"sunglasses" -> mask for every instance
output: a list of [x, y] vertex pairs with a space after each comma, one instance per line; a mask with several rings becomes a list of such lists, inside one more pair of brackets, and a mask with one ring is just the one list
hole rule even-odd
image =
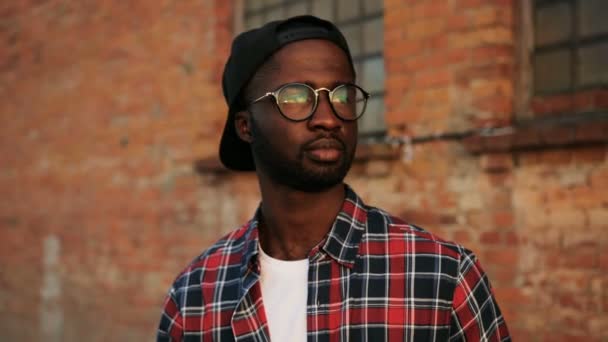
[[370, 95], [360, 87], [354, 84], [347, 83], [338, 85], [332, 90], [325, 88], [321, 88], [315, 89], [308, 85], [303, 83], [289, 83], [281, 86], [275, 91], [267, 93], [253, 101], [252, 104], [256, 103], [268, 97], [273, 97], [280, 112], [287, 119], [293, 121], [304, 121], [311, 117], [317, 108], [319, 100], [319, 94], [322, 90], [327, 92], [330, 105], [336, 115], [341, 119], [345, 121], [354, 121], [361, 117], [365, 111], [368, 99]]

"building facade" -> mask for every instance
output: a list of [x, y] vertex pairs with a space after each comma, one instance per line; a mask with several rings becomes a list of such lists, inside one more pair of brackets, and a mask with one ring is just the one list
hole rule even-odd
[[363, 121], [356, 160], [346, 181], [368, 202], [475, 251], [489, 275], [512, 334], [517, 341], [602, 341], [608, 338], [608, 52], [607, 2], [600, 0], [386, 0], [382, 1], [344, 0], [215, 0], [181, 1], [97, 2], [38, 1], [8, 2], [0, 6], [0, 236], [0, 326], [6, 340], [89, 341], [150, 340], [154, 335], [165, 293], [179, 270], [220, 236], [249, 219], [259, 202], [256, 175], [227, 172], [217, 160], [217, 145], [227, 112], [221, 91], [221, 74], [234, 34], [268, 20], [309, 12], [335, 21], [343, 29], [352, 47], [360, 82], [374, 95]]

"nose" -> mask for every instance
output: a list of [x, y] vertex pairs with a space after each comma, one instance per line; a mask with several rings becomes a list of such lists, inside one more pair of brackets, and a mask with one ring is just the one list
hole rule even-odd
[[309, 120], [309, 125], [311, 129], [321, 129], [329, 131], [333, 131], [339, 129], [343, 123], [341, 119], [335, 114], [333, 109], [330, 103], [329, 94], [329, 90], [323, 88], [320, 90], [326, 90], [323, 92], [319, 92], [318, 102], [317, 107]]

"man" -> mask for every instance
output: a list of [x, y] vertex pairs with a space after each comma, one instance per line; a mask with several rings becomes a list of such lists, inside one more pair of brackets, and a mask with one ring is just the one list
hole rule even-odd
[[471, 252], [456, 244], [444, 241], [425, 231], [366, 204], [343, 182], [354, 156], [357, 139], [357, 120], [364, 112], [368, 94], [356, 84], [352, 59], [346, 42], [334, 24], [311, 16], [302, 16], [268, 24], [236, 36], [223, 75], [223, 90], [230, 110], [220, 145], [220, 157], [225, 166], [234, 170], [256, 170], [263, 199], [252, 220], [220, 240], [192, 262], [177, 278], [167, 297], [158, 332], [159, 341], [436, 341], [508, 341], [510, 337], [485, 275]]

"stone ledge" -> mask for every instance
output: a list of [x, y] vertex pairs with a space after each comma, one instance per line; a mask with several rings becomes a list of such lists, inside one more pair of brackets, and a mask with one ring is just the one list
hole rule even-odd
[[[559, 148], [608, 144], [608, 114], [599, 114], [601, 115], [572, 117], [563, 119], [542, 119], [507, 127], [463, 133], [453, 133], [430, 137], [412, 137], [412, 145], [436, 141], [453, 141], [462, 143], [468, 152], [477, 155], [492, 153], [505, 153], [517, 151], [534, 151]], [[363, 143], [358, 145], [354, 160], [355, 163], [364, 163], [377, 160], [398, 160], [401, 156], [403, 146], [380, 142], [381, 143]], [[195, 160], [193, 167], [197, 173], [227, 173], [232, 172], [224, 167], [217, 156]]]
[[393, 146], [389, 144], [378, 143], [376, 144], [359, 144], [355, 153], [354, 162], [359, 163], [368, 162], [372, 160], [395, 160], [400, 158], [401, 148], [398, 146]]
[[213, 156], [206, 158], [195, 160], [193, 164], [193, 168], [196, 173], [203, 174], [211, 173], [220, 174], [228, 173], [233, 171], [226, 168], [220, 161], [218, 156]]
[[469, 152], [476, 155], [488, 153], [520, 151], [528, 151], [568, 147], [597, 145], [608, 143], [608, 118], [604, 117], [594, 118], [595, 119], [572, 121], [567, 121], [545, 124], [536, 123], [527, 125], [515, 126], [510, 130], [503, 134], [497, 135], [492, 135], [474, 134], [463, 139], [462, 143]]

